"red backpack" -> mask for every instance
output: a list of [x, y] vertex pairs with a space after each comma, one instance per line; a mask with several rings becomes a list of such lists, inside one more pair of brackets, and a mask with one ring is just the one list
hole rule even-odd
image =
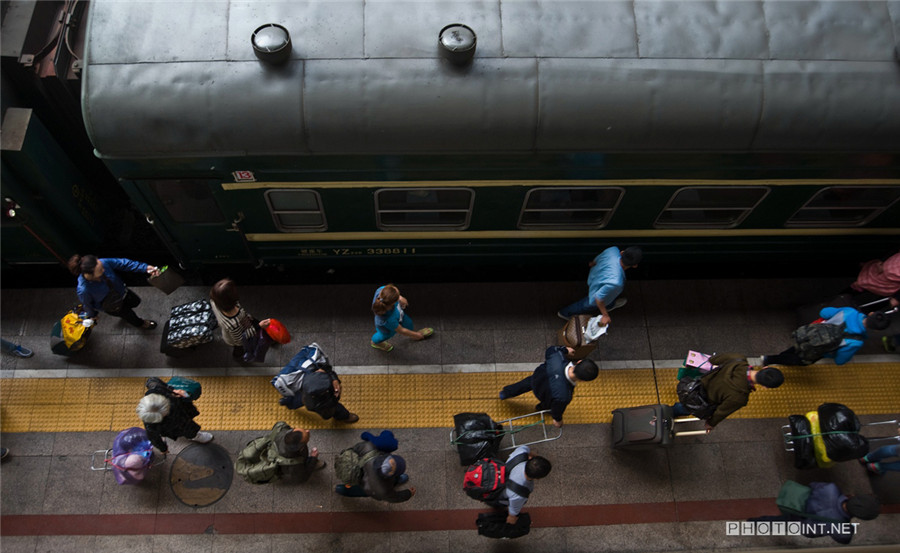
[[480, 501], [491, 502], [500, 499], [503, 492], [507, 487], [517, 494], [523, 497], [528, 497], [530, 490], [514, 482], [506, 480], [514, 467], [528, 460], [528, 453], [522, 453], [510, 459], [504, 466], [502, 461], [490, 458], [484, 458], [477, 461], [466, 470], [463, 487], [464, 491], [471, 497]]

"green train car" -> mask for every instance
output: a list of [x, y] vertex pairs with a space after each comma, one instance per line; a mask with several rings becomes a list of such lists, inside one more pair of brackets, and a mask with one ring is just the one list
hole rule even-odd
[[889, 2], [726, 2], [602, 2], [498, 2], [166, 3], [101, 1], [91, 2], [86, 36], [82, 102], [84, 122], [97, 152], [182, 265], [312, 266], [521, 264], [546, 265], [581, 261], [606, 246], [640, 244], [660, 263], [790, 263], [864, 259], [896, 250], [900, 233], [900, 83], [893, 31], [900, 23]]

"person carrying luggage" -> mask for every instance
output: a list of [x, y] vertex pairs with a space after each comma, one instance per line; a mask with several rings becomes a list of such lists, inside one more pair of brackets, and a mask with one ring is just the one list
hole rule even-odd
[[183, 436], [200, 443], [207, 443], [213, 440], [213, 436], [210, 432], [200, 431], [200, 425], [193, 420], [199, 413], [188, 393], [182, 389], [174, 389], [157, 377], [149, 377], [146, 383], [147, 392], [139, 403], [136, 410], [139, 417], [144, 423], [148, 438], [164, 455], [169, 451], [165, 438], [176, 440]]
[[819, 313], [820, 318], [808, 325], [801, 326], [793, 332], [794, 344], [789, 348], [776, 355], [767, 355], [762, 357], [764, 365], [778, 364], [783, 365], [810, 365], [824, 357], [833, 358], [836, 365], [842, 365], [848, 362], [863, 345], [867, 337], [867, 330], [883, 330], [889, 326], [890, 318], [882, 312], [872, 312], [866, 315], [851, 307], [825, 307]]
[[588, 296], [565, 307], [558, 312], [558, 316], [565, 320], [580, 314], [601, 315], [600, 326], [609, 325], [611, 319], [608, 312], [626, 304], [626, 298], [618, 298], [625, 286], [625, 271], [630, 268], [636, 268], [642, 259], [642, 250], [638, 247], [629, 247], [621, 251], [616, 247], [610, 247], [605, 250], [595, 257], [589, 264], [590, 269], [587, 281], [589, 289]]
[[761, 522], [776, 521], [798, 521], [804, 523], [802, 534], [810, 538], [829, 536], [835, 541], [842, 544], [849, 544], [856, 530], [849, 523], [853, 517], [863, 520], [873, 520], [879, 515], [880, 507], [878, 499], [871, 495], [844, 495], [835, 483], [811, 482], [808, 487], [789, 480], [783, 485], [776, 502], [783, 515], [757, 517], [748, 520]]
[[342, 483], [336, 486], [335, 492], [346, 497], [371, 497], [376, 500], [397, 503], [408, 501], [415, 495], [417, 488], [397, 489], [409, 481], [409, 476], [406, 472], [406, 463], [404, 458], [393, 453], [398, 448], [398, 443], [391, 431], [384, 431], [377, 437], [367, 432], [362, 434], [362, 441], [343, 451], [335, 458], [335, 471], [338, 478]]
[[705, 420], [707, 433], [724, 419], [747, 404], [751, 393], [759, 388], [778, 388], [784, 381], [784, 377], [780, 370], [766, 366], [757, 368], [750, 366], [746, 358], [736, 354], [727, 353], [714, 355], [708, 361], [719, 368], [710, 371], [699, 379], [702, 389], [711, 408], [711, 414], [703, 413], [693, 413], [680, 401], [672, 406], [674, 416], [694, 415]]
[[342, 392], [341, 382], [325, 354], [317, 343], [312, 343], [301, 349], [271, 382], [282, 396], [278, 403], [292, 410], [305, 407], [310, 411], [316, 413], [326, 420], [333, 418], [340, 422], [351, 424], [359, 421], [359, 416], [351, 412], [340, 403]]
[[232, 346], [232, 356], [235, 360], [249, 362], [263, 362], [268, 349], [274, 342], [264, 330], [269, 326], [271, 319], [256, 320], [241, 306], [235, 281], [226, 278], [220, 280], [213, 285], [210, 292], [210, 303], [213, 312], [222, 330], [222, 337], [226, 344]]
[[[487, 496], [481, 500], [498, 510], [507, 511], [506, 523], [510, 525], [516, 525], [521, 511], [534, 489], [534, 481], [546, 477], [552, 469], [552, 464], [546, 458], [534, 455], [529, 446], [524, 445], [518, 447], [510, 454], [505, 465], [498, 466], [495, 473], [503, 472], [504, 478], [486, 478], [491, 482], [481, 482], [480, 486], [486, 488], [477, 495]], [[479, 463], [469, 468], [464, 488], [470, 487], [474, 489], [472, 480], [481, 480], [472, 476], [484, 474]], [[466, 490], [470, 497], [477, 497], [471, 490]], [[485, 459], [490, 464], [497, 464], [495, 460]]]
[[499, 392], [499, 399], [504, 400], [532, 391], [540, 402], [536, 407], [537, 411], [550, 410], [555, 426], [560, 428], [563, 423], [563, 414], [568, 404], [573, 400], [576, 383], [594, 380], [598, 375], [599, 371], [595, 362], [589, 359], [569, 362], [568, 357], [575, 351], [571, 348], [551, 345], [545, 352], [545, 362], [538, 366], [531, 375], [520, 381], [505, 387]]
[[133, 326], [149, 330], [156, 328], [157, 322], [143, 319], [132, 310], [140, 304], [141, 298], [129, 289], [115, 271], [146, 273], [156, 277], [159, 273], [158, 267], [124, 258], [105, 258], [99, 259], [93, 255], [73, 255], [68, 262], [69, 271], [78, 277], [76, 292], [85, 312], [86, 318], [93, 319], [102, 311], [112, 316], [121, 318]]
[[268, 483], [280, 479], [289, 479], [301, 483], [310, 477], [311, 472], [325, 467], [326, 463], [318, 458], [318, 450], [314, 446], [311, 451], [308, 446], [310, 431], [303, 429], [290, 427], [285, 421], [278, 421], [267, 435], [250, 441], [241, 451], [235, 464], [235, 471], [249, 483], [258, 484]]

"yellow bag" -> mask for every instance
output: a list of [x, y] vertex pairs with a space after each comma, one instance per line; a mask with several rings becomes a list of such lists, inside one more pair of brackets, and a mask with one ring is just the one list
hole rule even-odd
[[834, 461], [828, 457], [824, 441], [820, 433], [821, 432], [818, 411], [811, 411], [806, 414], [806, 418], [809, 420], [814, 448], [814, 453], [817, 464], [820, 468], [829, 468], [834, 465]]
[[70, 311], [61, 319], [61, 328], [66, 347], [71, 349], [73, 345], [81, 339], [86, 329], [78, 315], [75, 313]]

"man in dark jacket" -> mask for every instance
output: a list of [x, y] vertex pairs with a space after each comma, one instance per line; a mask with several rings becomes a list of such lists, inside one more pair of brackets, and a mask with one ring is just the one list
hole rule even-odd
[[880, 509], [879, 501], [873, 495], [862, 495], [848, 496], [843, 494], [835, 483], [810, 482], [810, 493], [803, 510], [806, 516], [790, 515], [767, 516], [750, 519], [752, 521], [799, 521], [804, 523], [802, 530], [804, 536], [812, 538], [829, 536], [838, 543], [849, 544], [855, 532], [848, 523], [855, 517], [864, 520], [873, 520], [878, 516]]
[[345, 487], [339, 484], [336, 488], [337, 493], [351, 497], [363, 495], [382, 501], [396, 503], [408, 501], [417, 492], [413, 486], [408, 489], [397, 490], [397, 487], [409, 481], [409, 476], [405, 474], [406, 462], [401, 456], [385, 452], [379, 448], [376, 442], [366, 439], [353, 446], [353, 449], [361, 459], [372, 452], [378, 452], [374, 456], [370, 455], [363, 465], [360, 486]]
[[533, 374], [522, 380], [503, 388], [499, 395], [501, 401], [531, 391], [539, 400], [536, 410], [550, 410], [555, 426], [562, 427], [563, 413], [573, 398], [575, 385], [579, 382], [594, 380], [598, 374], [598, 368], [592, 360], [588, 359], [572, 362], [567, 359], [567, 355], [575, 352], [572, 348], [553, 346], [545, 351], [545, 361], [534, 370]]
[[[718, 368], [709, 372], [700, 379], [709, 399], [710, 403], [717, 406], [714, 412], [706, 421], [707, 433], [729, 415], [743, 407], [748, 403], [750, 393], [758, 388], [778, 388], [784, 381], [783, 374], [777, 368], [765, 367], [757, 368], [751, 367], [745, 357], [735, 354], [720, 354], [710, 357], [710, 363]], [[674, 405], [674, 416], [682, 416], [690, 414], [680, 402]]]

